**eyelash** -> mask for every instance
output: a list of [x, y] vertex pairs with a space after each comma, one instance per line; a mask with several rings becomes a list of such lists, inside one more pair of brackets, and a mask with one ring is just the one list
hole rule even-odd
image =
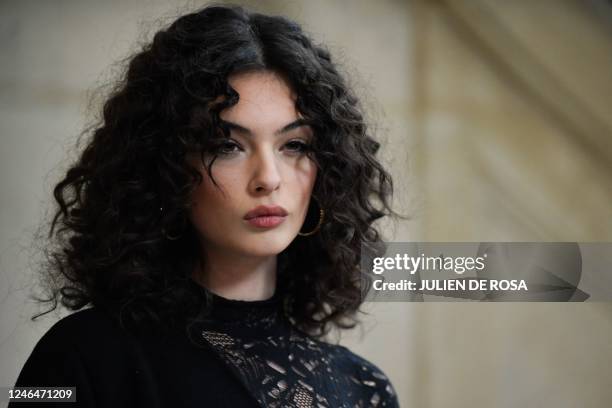
[[[235, 147], [240, 148], [240, 146], [237, 142], [229, 141], [225, 142], [215, 149], [215, 153], [219, 156], [229, 156], [236, 152], [236, 150], [229, 151], [224, 151], [227, 147], [231, 148]], [[310, 145], [306, 143], [299, 140], [293, 140], [286, 143], [285, 146], [293, 144], [295, 148], [297, 148], [300, 150], [291, 150], [292, 153], [297, 153], [302, 154], [309, 150], [310, 150]]]

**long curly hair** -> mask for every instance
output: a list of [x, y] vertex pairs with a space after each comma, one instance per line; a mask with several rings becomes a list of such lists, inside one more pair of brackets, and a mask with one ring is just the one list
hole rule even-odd
[[[203, 178], [185, 159], [190, 152], [213, 153], [228, 135], [219, 118], [220, 111], [236, 103], [239, 96], [227, 82], [230, 75], [251, 70], [270, 70], [285, 77], [297, 95], [296, 107], [313, 128], [315, 138], [308, 153], [319, 169], [312, 193], [327, 216], [317, 235], [298, 236], [278, 257], [278, 282], [286, 293], [284, 309], [294, 326], [315, 337], [325, 336], [333, 326], [350, 329], [360, 322], [356, 315], [371, 283], [359, 264], [362, 246], [380, 252], [381, 236], [372, 223], [387, 215], [397, 215], [389, 206], [393, 190], [392, 178], [375, 156], [381, 145], [370, 135], [359, 103], [324, 47], [314, 44], [296, 23], [283, 17], [257, 14], [236, 6], [211, 6], [181, 17], [155, 35], [152, 41], [130, 59], [125, 74], [105, 102], [99, 123], [91, 129], [86, 146], [53, 191], [57, 207], [50, 225], [49, 237], [54, 243], [46, 270], [50, 291], [44, 301], [53, 303], [49, 312], [61, 304], [72, 311], [91, 305], [115, 311], [123, 324], [149, 322], [166, 327], [205, 314], [208, 302], [190, 288], [190, 278], [199, 255], [198, 237], [188, 219], [191, 193]], [[316, 223], [317, 211], [310, 210], [305, 223]], [[208, 176], [214, 163], [214, 159], [207, 165]]]

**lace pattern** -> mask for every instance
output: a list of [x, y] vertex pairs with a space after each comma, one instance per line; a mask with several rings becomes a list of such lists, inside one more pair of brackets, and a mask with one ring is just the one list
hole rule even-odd
[[317, 408], [398, 407], [395, 391], [387, 377], [374, 365], [343, 347], [316, 340], [297, 330], [281, 315], [274, 301], [252, 302], [257, 307], [249, 307], [249, 302], [235, 301], [239, 307], [231, 301], [226, 300], [217, 305], [217, 313], [201, 331], [201, 339], [216, 352], [263, 408]]

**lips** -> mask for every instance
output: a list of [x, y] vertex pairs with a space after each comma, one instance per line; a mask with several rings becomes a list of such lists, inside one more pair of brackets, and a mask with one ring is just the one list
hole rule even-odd
[[283, 207], [277, 206], [265, 206], [261, 205], [249, 211], [244, 217], [245, 220], [248, 220], [259, 217], [267, 217], [272, 216], [283, 217], [288, 215], [287, 211]]

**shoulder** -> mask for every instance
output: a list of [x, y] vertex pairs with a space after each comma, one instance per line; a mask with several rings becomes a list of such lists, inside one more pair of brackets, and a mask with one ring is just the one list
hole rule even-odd
[[109, 339], [116, 339], [121, 337], [122, 331], [117, 323], [106, 313], [100, 309], [94, 307], [75, 312], [61, 319], [51, 326], [38, 342], [36, 347], [44, 349], [51, 348], [57, 350], [68, 349], [73, 350], [76, 348], [83, 350], [88, 348], [95, 347], [100, 344], [108, 344]]
[[117, 363], [126, 348], [127, 336], [123, 335], [119, 327], [110, 316], [98, 309], [92, 308], [72, 313], [53, 324], [38, 341], [26, 361], [18, 379], [18, 384], [38, 383], [45, 384], [53, 384], [59, 381], [72, 381], [75, 376], [85, 377], [86, 369], [91, 361], [106, 360], [108, 364]]
[[368, 399], [371, 406], [392, 407], [399, 407], [397, 395], [391, 381], [381, 368], [365, 358], [353, 352], [346, 347], [338, 344], [332, 344], [326, 343], [331, 350], [339, 367], [343, 374], [348, 376], [349, 380], [369, 395]]
[[102, 310], [95, 307], [80, 310], [64, 317], [51, 326], [47, 334], [54, 335], [57, 333], [79, 333], [84, 334], [84, 330], [88, 330], [102, 328], [113, 328], [114, 322], [109, 315]]
[[99, 321], [103, 321], [104, 316], [93, 310], [84, 310], [72, 314], [63, 318], [57, 322], [39, 339], [20, 372], [15, 385], [20, 386], [78, 386], [81, 400], [88, 398], [89, 383], [88, 379], [89, 375], [80, 352], [77, 346], [88, 343], [86, 337], [92, 337], [92, 327]]

